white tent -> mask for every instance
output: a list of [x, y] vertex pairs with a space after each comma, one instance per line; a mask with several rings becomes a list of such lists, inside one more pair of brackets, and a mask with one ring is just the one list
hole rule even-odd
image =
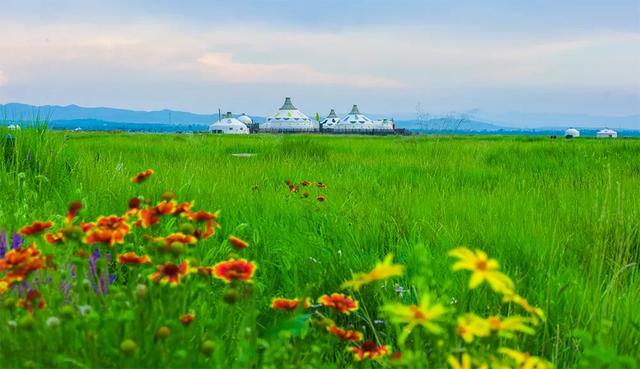
[[7, 126], [7, 128], [10, 130], [19, 130], [21, 129], [20, 125], [16, 124], [12, 124]]
[[247, 126], [236, 118], [233, 118], [231, 112], [226, 112], [228, 113], [218, 121], [209, 126], [209, 133], [228, 134], [249, 134], [249, 130]]
[[320, 123], [324, 128], [327, 128], [332, 129], [340, 120], [336, 113], [335, 112], [332, 108], [328, 116], [323, 119]]
[[290, 97], [286, 97], [283, 105], [276, 113], [271, 116], [269, 116], [264, 124], [262, 124], [261, 129], [269, 130], [288, 131], [311, 131], [317, 129], [316, 124], [312, 121], [303, 113], [296, 108], [292, 103]]
[[345, 116], [335, 125], [334, 129], [340, 131], [348, 131], [390, 130], [392, 126], [389, 121], [381, 120], [373, 121], [365, 115], [360, 112], [357, 105], [353, 105], [351, 112]]
[[605, 128], [597, 132], [597, 138], [617, 138], [618, 134], [617, 132], [608, 128]]
[[565, 137], [568, 138], [573, 138], [580, 137], [580, 131], [574, 128], [570, 128], [565, 131]]

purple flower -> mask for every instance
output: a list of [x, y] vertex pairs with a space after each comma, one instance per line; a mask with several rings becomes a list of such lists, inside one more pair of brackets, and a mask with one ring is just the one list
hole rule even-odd
[[13, 233], [12, 238], [12, 248], [15, 249], [19, 249], [22, 245], [24, 241], [24, 239], [19, 234], [15, 233]]
[[15, 249], [19, 249], [23, 243], [24, 239], [16, 233], [11, 234], [11, 239], [9, 242], [8, 233], [4, 227], [0, 233], [0, 258], [4, 258], [6, 251], [10, 248]]
[[4, 258], [7, 248], [7, 234], [5, 229], [3, 228], [1, 232], [0, 230], [0, 258]]

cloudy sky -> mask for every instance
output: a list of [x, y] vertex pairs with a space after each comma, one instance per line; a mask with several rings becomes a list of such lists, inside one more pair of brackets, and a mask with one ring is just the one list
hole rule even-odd
[[233, 1], [157, 0], [1, 0], [0, 5], [0, 102], [118, 107], [145, 110], [169, 108], [209, 114], [220, 109], [261, 115], [273, 112], [287, 95], [305, 112], [346, 111], [356, 102], [364, 112], [403, 115], [414, 114], [418, 103], [429, 113], [478, 109], [491, 112], [572, 113], [614, 116], [640, 114], [640, 3], [636, 0], [541, 0], [519, 1], [497, 0], [350, 0], [237, 0]]

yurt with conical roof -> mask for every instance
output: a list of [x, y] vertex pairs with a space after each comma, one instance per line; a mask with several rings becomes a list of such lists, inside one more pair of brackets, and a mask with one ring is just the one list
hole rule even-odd
[[231, 112], [227, 112], [221, 119], [209, 126], [209, 133], [226, 134], [250, 134], [249, 129], [246, 124], [237, 119], [233, 117]]
[[276, 113], [268, 117], [265, 123], [261, 125], [261, 130], [272, 131], [312, 131], [316, 129], [314, 122], [303, 113], [296, 108], [293, 104], [290, 97], [286, 97], [283, 105]]
[[332, 108], [328, 116], [326, 117], [321, 121], [320, 120], [320, 125], [325, 129], [333, 129], [336, 124], [341, 120]]
[[354, 104], [350, 113], [345, 116], [335, 125], [334, 129], [340, 131], [374, 130], [374, 122], [366, 116], [359, 111], [358, 106]]

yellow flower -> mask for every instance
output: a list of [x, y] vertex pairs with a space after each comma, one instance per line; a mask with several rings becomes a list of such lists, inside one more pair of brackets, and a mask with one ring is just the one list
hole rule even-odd
[[496, 316], [492, 316], [487, 319], [487, 323], [491, 326], [491, 330], [499, 332], [502, 335], [509, 338], [513, 336], [510, 332], [519, 332], [532, 335], [535, 334], [535, 330], [531, 327], [525, 324], [531, 320], [525, 317], [519, 316], [512, 316], [502, 319]]
[[424, 295], [421, 300], [419, 305], [405, 305], [397, 303], [392, 304], [388, 304], [382, 307], [382, 311], [386, 312], [390, 315], [391, 321], [396, 324], [406, 324], [398, 340], [402, 344], [414, 328], [419, 325], [423, 327], [433, 334], [439, 334], [444, 331], [440, 326], [434, 323], [436, 320], [446, 314], [447, 310], [442, 304], [431, 304], [429, 295]]
[[514, 285], [510, 278], [498, 270], [499, 266], [498, 262], [494, 259], [490, 259], [485, 252], [477, 249], [475, 252], [463, 247], [450, 250], [449, 255], [459, 259], [451, 268], [455, 271], [466, 269], [473, 272], [469, 282], [469, 288], [474, 289], [486, 280], [494, 291], [501, 293], [505, 293], [513, 291]]
[[377, 280], [381, 280], [402, 275], [404, 271], [404, 266], [397, 264], [393, 264], [393, 255], [389, 253], [382, 262], [377, 263], [375, 267], [368, 273], [361, 273], [355, 274], [351, 280], [343, 283], [341, 288], [352, 288], [357, 291], [362, 286]]
[[[472, 369], [471, 358], [466, 352], [462, 356], [462, 360], [458, 361], [455, 357], [450, 355], [447, 360], [452, 369]], [[480, 364], [482, 365], [475, 367], [478, 369], [488, 369], [488, 366], [485, 364]]]
[[499, 348], [497, 351], [505, 355], [514, 361], [518, 369], [551, 369], [555, 366], [547, 361], [539, 357], [530, 355], [529, 353], [523, 353], [512, 349], [506, 348]]
[[[526, 311], [531, 314], [535, 318], [540, 318], [543, 322], [546, 318], [544, 312], [541, 308], [532, 306], [527, 300], [527, 299], [523, 297], [512, 291], [505, 293], [503, 298], [503, 302], [512, 302], [522, 307]], [[534, 320], [533, 323], [537, 325], [537, 320]]]
[[490, 325], [488, 321], [472, 313], [469, 313], [459, 317], [458, 316], [456, 332], [466, 343], [471, 343], [475, 337], [486, 337], [490, 335], [491, 329]]

